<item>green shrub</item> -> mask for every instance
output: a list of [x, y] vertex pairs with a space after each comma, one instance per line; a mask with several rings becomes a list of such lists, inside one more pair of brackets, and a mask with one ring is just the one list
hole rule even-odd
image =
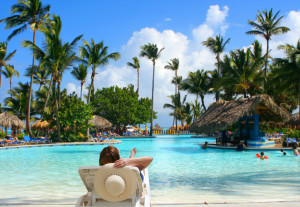
[[24, 133], [20, 133], [19, 135], [18, 133], [18, 138], [19, 140], [23, 140], [24, 138], [22, 137], [26, 134]]
[[5, 138], [6, 134], [5, 132], [0, 132], [0, 138], [3, 138], [1, 139]]

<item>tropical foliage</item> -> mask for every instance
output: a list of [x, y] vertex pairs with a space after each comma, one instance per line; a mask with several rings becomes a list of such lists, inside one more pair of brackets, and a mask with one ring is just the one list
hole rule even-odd
[[[14, 29], [9, 36], [8, 40], [30, 28], [33, 32], [33, 40], [22, 40], [22, 46], [29, 49], [33, 53], [32, 64], [27, 66], [25, 77], [30, 77], [30, 82], [19, 82], [17, 86], [13, 86], [12, 80], [19, 77], [19, 72], [23, 69], [18, 66], [14, 67], [10, 62], [17, 50], [8, 50], [8, 44], [4, 41], [0, 42], [0, 86], [3, 79], [2, 74], [10, 80], [10, 88], [0, 108], [0, 112], [7, 111], [26, 121], [26, 133], [33, 135], [30, 130], [30, 122], [40, 119], [49, 121], [53, 130], [52, 139], [59, 141], [83, 141], [87, 139], [90, 126], [88, 122], [93, 115], [99, 115], [107, 119], [119, 128], [129, 125], [151, 123], [151, 134], [152, 136], [153, 119], [157, 118], [153, 108], [155, 85], [155, 71], [157, 62], [165, 48], [160, 48], [154, 43], [149, 43], [141, 46], [139, 56], [150, 60], [153, 66], [152, 89], [152, 98], [140, 98], [140, 70], [142, 66], [139, 59], [135, 57], [126, 65], [137, 70], [137, 83], [136, 92], [132, 85], [122, 88], [115, 86], [99, 89], [95, 88], [95, 79], [98, 71], [105, 68], [110, 62], [118, 60], [121, 55], [117, 52], [109, 53], [109, 46], [105, 45], [103, 41], [95, 42], [92, 37], [90, 42], [83, 40], [82, 46], [78, 45], [83, 35], [76, 36], [71, 42], [64, 42], [61, 37], [62, 27], [62, 20], [57, 14], [50, 15], [50, 5], [43, 5], [41, 0], [20, 0], [11, 7], [12, 16], [0, 20], [6, 24], [6, 29]], [[288, 32], [289, 28], [281, 25], [283, 17], [272, 10], [259, 11], [255, 21], [248, 20], [253, 29], [246, 34], [262, 36], [266, 40], [267, 48], [264, 53], [261, 43], [257, 40], [248, 48], [239, 48], [227, 52], [222, 56], [231, 38], [226, 39], [221, 35], [210, 37], [202, 43], [216, 56], [216, 66], [210, 70], [203, 68], [199, 70], [193, 69], [186, 77], [178, 76], [179, 58], [172, 58], [164, 64], [164, 68], [175, 72], [171, 82], [174, 86], [174, 95], [169, 96], [171, 102], [164, 104], [164, 108], [170, 109], [174, 120], [180, 120], [182, 125], [189, 124], [202, 115], [206, 109], [206, 95], [214, 94], [216, 100], [232, 100], [262, 94], [269, 94], [276, 103], [291, 112], [297, 108], [300, 104], [300, 40], [294, 44], [283, 44], [278, 48], [285, 52], [285, 56], [281, 58], [272, 58], [269, 49], [269, 42], [272, 36]], [[80, 98], [74, 94], [69, 94], [62, 87], [65, 75], [68, 69], [81, 86]], [[43, 38], [42, 45], [35, 44], [36, 31], [40, 31]], [[89, 72], [91, 72], [91, 81], [87, 86], [88, 93], [84, 95], [84, 87]], [[86, 100], [81, 98], [86, 96]], [[298, 132], [294, 132], [296, 137]]]
[[151, 100], [148, 98], [144, 98], [138, 99], [137, 93], [134, 90], [133, 84], [127, 87], [121, 88], [117, 86], [113, 86], [109, 88], [105, 88], [99, 89], [95, 92], [95, 97], [93, 102], [91, 103], [94, 108], [94, 114], [101, 116], [107, 119], [112, 123], [118, 127], [130, 125], [144, 124], [149, 122], [151, 118]]

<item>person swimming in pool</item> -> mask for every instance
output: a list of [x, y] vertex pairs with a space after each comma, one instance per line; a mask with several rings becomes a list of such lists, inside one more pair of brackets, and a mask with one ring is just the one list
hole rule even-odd
[[120, 168], [127, 166], [131, 166], [136, 167], [141, 171], [148, 167], [151, 163], [153, 159], [152, 157], [147, 156], [136, 158], [135, 157], [135, 156], [137, 152], [136, 148], [131, 149], [131, 155], [127, 158], [121, 158], [119, 149], [113, 146], [110, 146], [106, 147], [100, 152], [99, 163], [100, 166], [110, 163], [114, 163], [113, 167]]
[[264, 160], [265, 158], [264, 152], [261, 152], [260, 155], [260, 160]]
[[293, 147], [293, 152], [295, 156], [299, 156], [299, 152], [296, 145], [293, 145], [292, 149]]
[[208, 144], [208, 142], [204, 142], [206, 143], [203, 145], [202, 144], [202, 149], [206, 149]]

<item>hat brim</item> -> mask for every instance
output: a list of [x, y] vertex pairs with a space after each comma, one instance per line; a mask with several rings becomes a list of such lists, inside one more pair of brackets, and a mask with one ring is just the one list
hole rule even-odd
[[[109, 163], [99, 168], [99, 169], [96, 173], [94, 179], [94, 189], [99, 196], [103, 199], [107, 201], [114, 202], [116, 202], [124, 200], [130, 197], [136, 192], [137, 186], [137, 180], [136, 175], [132, 169], [130, 167], [116, 168], [113, 167], [113, 163]], [[105, 187], [105, 182], [107, 178], [112, 175], [117, 175], [123, 178], [125, 183], [125, 188], [123, 192], [119, 195], [115, 196], [108, 193]]]

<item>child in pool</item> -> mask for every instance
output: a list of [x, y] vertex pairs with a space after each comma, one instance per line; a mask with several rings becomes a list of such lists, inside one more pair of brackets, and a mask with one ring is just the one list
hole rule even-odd
[[260, 155], [260, 159], [263, 160], [265, 159], [264, 152], [261, 152]]

